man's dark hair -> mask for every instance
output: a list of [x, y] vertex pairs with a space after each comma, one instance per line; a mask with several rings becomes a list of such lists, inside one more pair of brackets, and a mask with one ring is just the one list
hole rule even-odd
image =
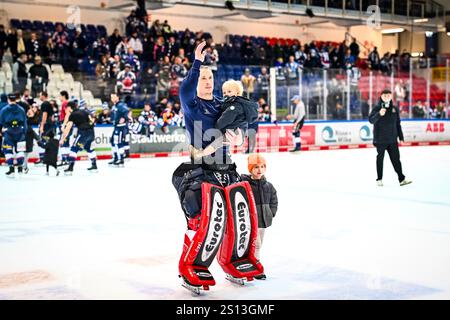
[[48, 93], [46, 91], [42, 91], [40, 94], [45, 97], [48, 98]]
[[69, 95], [67, 91], [64, 90], [60, 92], [60, 95], [64, 97], [68, 100], [69, 99]]

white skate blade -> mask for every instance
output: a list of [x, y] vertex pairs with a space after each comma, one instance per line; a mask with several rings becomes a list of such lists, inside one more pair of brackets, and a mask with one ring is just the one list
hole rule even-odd
[[246, 282], [246, 278], [236, 278], [228, 274], [226, 274], [226, 279], [231, 282], [239, 285], [244, 286]]
[[186, 288], [188, 290], [192, 293], [197, 294], [195, 295], [200, 295], [202, 288], [201, 286], [195, 286], [188, 284], [182, 277], [182, 287]]

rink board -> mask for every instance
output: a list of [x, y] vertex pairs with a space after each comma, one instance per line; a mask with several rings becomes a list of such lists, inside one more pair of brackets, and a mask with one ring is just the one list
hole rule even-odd
[[[373, 138], [373, 125], [366, 121], [307, 121], [301, 130], [302, 150], [319, 150], [360, 148], [371, 147]], [[148, 137], [132, 134], [130, 148], [135, 157], [159, 157], [187, 155], [187, 140], [184, 128], [171, 127], [166, 135], [158, 127], [154, 135]], [[426, 145], [446, 145], [450, 143], [450, 120], [444, 119], [440, 120], [402, 120], [402, 128], [407, 146]], [[292, 123], [280, 123], [276, 124], [260, 124], [258, 130], [256, 152], [283, 152], [293, 148]], [[110, 138], [114, 128], [110, 125], [97, 125], [95, 129], [95, 140], [94, 147], [100, 159], [110, 158], [111, 153]], [[247, 142], [236, 148], [232, 152], [242, 152], [246, 150]], [[38, 148], [36, 145], [30, 158], [32, 160], [38, 157]], [[87, 154], [80, 151], [79, 156], [83, 159]]]

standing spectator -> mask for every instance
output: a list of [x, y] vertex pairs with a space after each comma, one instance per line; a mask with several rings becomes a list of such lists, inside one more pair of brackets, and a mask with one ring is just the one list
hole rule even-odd
[[131, 66], [131, 70], [135, 73], [138, 73], [140, 70], [140, 61], [138, 56], [134, 54], [134, 49], [131, 47], [129, 47], [126, 55], [122, 56], [122, 64], [127, 65], [125, 64], [129, 64]]
[[297, 78], [299, 65], [294, 59], [294, 56], [290, 55], [292, 56], [289, 56], [289, 60], [286, 64], [285, 69], [286, 67], [286, 72], [290, 80], [295, 79]]
[[112, 54], [115, 54], [117, 46], [122, 40], [122, 38], [120, 34], [118, 29], [116, 28], [113, 33], [108, 39], [109, 47]]
[[440, 118], [446, 118], [446, 109], [444, 103], [441, 101], [439, 101], [437, 106], [436, 107], [436, 111], [439, 119]]
[[375, 71], [380, 69], [380, 58], [377, 49], [377, 47], [374, 47], [373, 51], [370, 52], [368, 58], [369, 64], [371, 68], [371, 69]]
[[14, 64], [13, 63], [12, 74], [13, 90], [17, 92], [23, 92], [27, 84], [28, 74], [27, 69], [25, 64], [27, 61], [27, 57], [26, 53], [22, 53]]
[[219, 62], [219, 55], [214, 43], [211, 43], [210, 47], [207, 48], [206, 51], [205, 59], [204, 64], [205, 65], [209, 66], [214, 76], [215, 76], [218, 69], [217, 63]]
[[250, 69], [246, 68], [241, 78], [241, 81], [243, 85], [244, 92], [243, 96], [249, 98], [247, 99], [252, 99], [252, 98], [254, 91], [254, 85], [256, 81], [256, 78], [252, 75], [250, 73]]
[[0, 23], [0, 67], [2, 59], [7, 47], [7, 35], [5, 31], [4, 25], [1, 25]]
[[122, 65], [123, 66], [121, 59], [119, 55], [114, 55], [114, 57], [110, 58], [109, 61], [109, 66], [110, 76], [108, 76], [112, 79], [117, 79], [118, 73], [123, 69]]
[[425, 117], [425, 113], [426, 114], [424, 105], [423, 105], [421, 100], [418, 100], [416, 105], [413, 108], [412, 113], [414, 118], [421, 119]]
[[47, 68], [42, 64], [42, 60], [40, 56], [36, 56], [34, 60], [34, 64], [29, 70], [29, 76], [31, 80], [31, 83], [32, 95], [37, 97], [38, 93], [42, 92], [47, 85], [48, 84], [49, 76]]
[[241, 57], [243, 61], [243, 64], [248, 65], [253, 63], [254, 61], [254, 50], [252, 42], [251, 44], [251, 39], [248, 37], [246, 37], [244, 42], [241, 46]]
[[128, 39], [128, 44], [129, 48], [132, 48], [135, 54], [139, 56], [143, 53], [143, 46], [142, 41], [138, 38], [138, 34], [137, 31], [133, 31], [133, 32], [129, 40]]
[[339, 46], [334, 46], [330, 53], [330, 66], [332, 69], [336, 69], [341, 68], [341, 62], [339, 54]]
[[101, 100], [105, 100], [107, 96], [108, 95], [110, 94], [106, 92], [108, 86], [110, 73], [109, 66], [110, 66], [107, 60], [107, 56], [102, 56], [99, 63], [97, 64], [96, 68], [97, 86], [100, 90]]
[[33, 60], [36, 56], [40, 56], [41, 54], [41, 46], [40, 42], [37, 38], [37, 37], [36, 33], [32, 32], [31, 35], [30, 39], [26, 41], [26, 52], [28, 56], [28, 60]]
[[95, 60], [99, 60], [101, 58], [100, 57], [108, 55], [110, 53], [109, 46], [106, 39], [103, 37], [98, 40], [99, 41], [94, 41], [92, 45], [93, 47], [93, 57]]
[[8, 33], [6, 43], [7, 41], [7, 47], [9, 48], [14, 61], [18, 58], [17, 43], [17, 31], [14, 29], [10, 29]]
[[45, 63], [52, 64], [56, 62], [55, 47], [52, 38], [48, 38], [46, 43], [45, 46], [42, 47], [42, 56], [44, 59]]
[[179, 46], [174, 36], [170, 36], [169, 40], [167, 44], [167, 50], [166, 54], [170, 59], [170, 61], [173, 61], [173, 58], [177, 55], [179, 50]]
[[59, 115], [59, 122], [62, 123], [63, 123], [66, 116], [66, 111], [67, 105], [69, 101], [69, 96], [68, 92], [64, 90], [65, 91], [61, 91], [60, 94], [61, 107]]
[[20, 28], [18, 31], [17, 29], [17, 54], [20, 55], [23, 53], [26, 53], [26, 48], [25, 41], [23, 37], [23, 32]]
[[355, 57], [351, 54], [351, 50], [349, 49], [347, 49], [344, 58], [344, 69], [347, 70], [351, 70], [355, 65], [356, 60]]
[[52, 37], [53, 42], [55, 46], [56, 56], [56, 58], [58, 62], [63, 64], [67, 61], [68, 55], [68, 45], [69, 47], [68, 38], [68, 34], [64, 31], [63, 26], [62, 24], [57, 24], [56, 29]]
[[358, 59], [360, 51], [359, 44], [358, 46], [356, 38], [353, 38], [353, 40], [349, 47], [349, 48], [351, 52], [352, 57], [353, 55], [355, 62]]
[[122, 39], [116, 47], [114, 54], [115, 52], [115, 54], [120, 56], [121, 57], [127, 54], [128, 52], [129, 45], [128, 42], [128, 38], [124, 36], [123, 35]]
[[157, 62], [161, 60], [166, 55], [166, 51], [167, 49], [164, 43], [164, 38], [161, 36], [157, 38], [157, 41], [154, 46], [152, 54], [153, 56], [153, 61]]
[[[72, 40], [71, 44], [71, 48], [73, 56], [78, 60], [82, 60], [86, 55], [86, 49], [88, 45], [85, 36], [82, 32], [81, 29], [77, 29], [75, 34], [75, 38]], [[97, 47], [98, 45], [96, 41], [95, 41], [93, 45], [95, 47], [94, 50], [97, 51]], [[94, 57], [98, 59], [98, 54], [97, 56], [94, 52]]]
[[262, 67], [261, 70], [261, 74], [259, 74], [257, 78], [258, 92], [259, 97], [257, 98], [262, 98], [267, 101], [270, 87], [270, 75], [269, 75], [266, 67]]
[[157, 89], [158, 93], [158, 97], [159, 99], [163, 98], [167, 98], [169, 95], [169, 91], [171, 83], [169, 82], [171, 81], [170, 74], [168, 67], [167, 67], [163, 65], [158, 73]]

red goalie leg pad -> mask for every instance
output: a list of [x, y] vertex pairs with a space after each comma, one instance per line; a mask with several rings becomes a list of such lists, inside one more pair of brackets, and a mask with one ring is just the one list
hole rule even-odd
[[250, 280], [255, 276], [263, 273], [264, 269], [260, 262], [255, 258], [255, 252], [258, 227], [257, 215], [255, 203], [252, 191], [248, 182], [242, 182], [226, 187], [225, 189], [228, 211], [228, 217], [225, 235], [218, 257], [219, 263], [225, 272], [236, 278], [246, 278]]
[[187, 230], [185, 238], [185, 242], [182, 255], [180, 259], [179, 268], [180, 275], [186, 279], [192, 285], [207, 286], [211, 286], [215, 285], [215, 281], [208, 269], [215, 257], [219, 249], [224, 236], [227, 214], [225, 193], [223, 188], [207, 183], [202, 183], [202, 210], [199, 223], [194, 221], [189, 221], [189, 226], [198, 225], [198, 230]]

